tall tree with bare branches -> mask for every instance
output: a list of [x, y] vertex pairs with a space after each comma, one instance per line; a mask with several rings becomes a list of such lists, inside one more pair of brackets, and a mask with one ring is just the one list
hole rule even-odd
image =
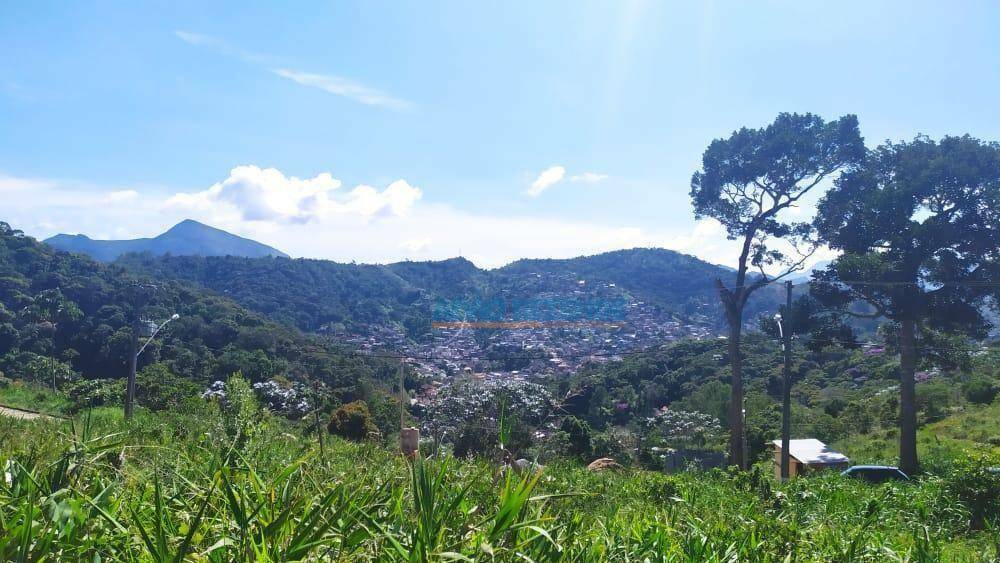
[[729, 328], [728, 349], [731, 367], [731, 395], [729, 409], [730, 435], [730, 464], [745, 468], [747, 464], [742, 446], [744, 438], [742, 362], [740, 347], [745, 304], [755, 291], [802, 268], [815, 249], [810, 223], [796, 221], [783, 212], [798, 205], [808, 194], [819, 189], [843, 170], [852, 168], [864, 158], [865, 149], [855, 116], [849, 115], [828, 123], [816, 115], [782, 113], [767, 127], [756, 129], [741, 128], [726, 139], [716, 139], [707, 148], [702, 159], [702, 169], [693, 174], [690, 193], [696, 218], [710, 217], [717, 220], [726, 228], [729, 239], [742, 242], [734, 280], [716, 279], [716, 285]]

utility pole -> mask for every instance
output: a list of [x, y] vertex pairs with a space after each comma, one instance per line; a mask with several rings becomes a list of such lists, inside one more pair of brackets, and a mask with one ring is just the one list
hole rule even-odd
[[[135, 283], [131, 285], [133, 303], [130, 354], [128, 361], [128, 371], [124, 409], [124, 416], [127, 421], [133, 417], [136, 387], [137, 358], [145, 346], [140, 349], [139, 340], [143, 322], [141, 313], [150, 292], [156, 290], [156, 286], [152, 284]], [[174, 315], [170, 320], [176, 319]]]
[[320, 396], [318, 386], [314, 381], [313, 386], [313, 400], [314, 404], [313, 406], [314, 422], [318, 438], [320, 454], [321, 459], [325, 459], [324, 442], [323, 433], [327, 430], [321, 426], [319, 415], [320, 403]]
[[784, 356], [782, 393], [782, 416], [780, 474], [782, 483], [789, 479], [790, 460], [790, 399], [791, 377], [791, 340], [792, 334], [791, 317], [793, 283], [786, 280], [786, 305], [784, 317], [778, 319], [779, 329], [783, 340]]
[[126, 394], [124, 408], [124, 416], [126, 420], [130, 420], [133, 415], [133, 408], [135, 397], [136, 375], [139, 343], [140, 319], [138, 310], [136, 310], [132, 324], [130, 354], [128, 361], [129, 368], [126, 387]]
[[404, 414], [405, 412], [404, 402], [406, 397], [404, 383], [404, 359], [400, 357], [399, 374], [399, 390], [400, 412], [400, 448], [402, 453], [409, 459], [413, 459], [419, 454], [419, 429], [415, 427], [406, 427]]

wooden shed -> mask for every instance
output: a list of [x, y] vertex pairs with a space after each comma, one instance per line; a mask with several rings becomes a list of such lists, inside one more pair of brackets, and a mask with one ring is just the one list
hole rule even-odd
[[[790, 457], [789, 476], [792, 477], [809, 471], [823, 469], [846, 469], [849, 465], [850, 461], [848, 457], [831, 449], [824, 443], [816, 439], [792, 439], [789, 444]], [[772, 444], [774, 451], [775, 474], [780, 480], [781, 440], [773, 440]]]

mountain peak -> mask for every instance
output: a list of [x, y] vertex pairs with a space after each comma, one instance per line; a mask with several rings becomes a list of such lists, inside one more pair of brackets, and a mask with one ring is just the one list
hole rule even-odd
[[168, 231], [176, 229], [189, 228], [207, 228], [211, 229], [218, 230], [205, 224], [189, 218], [181, 221], [172, 227]]
[[156, 237], [126, 240], [95, 240], [82, 235], [57, 235], [43, 241], [51, 246], [66, 251], [87, 254], [98, 260], [110, 262], [127, 253], [149, 253], [155, 255], [233, 256], [254, 258], [270, 256], [287, 257], [285, 253], [263, 244], [190, 219], [185, 219]]
[[170, 228], [156, 238], [171, 235], [186, 234], [219, 233], [231, 234], [219, 229], [192, 219], [185, 219]]

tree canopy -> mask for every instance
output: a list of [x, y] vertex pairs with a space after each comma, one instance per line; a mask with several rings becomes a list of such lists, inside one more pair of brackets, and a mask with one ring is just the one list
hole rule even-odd
[[815, 223], [822, 240], [843, 255], [815, 277], [812, 292], [824, 305], [836, 307], [852, 315], [864, 314], [849, 309], [853, 302], [862, 301], [873, 307], [868, 316], [882, 316], [899, 324], [897, 336], [900, 354], [900, 459], [905, 472], [917, 470], [915, 386], [914, 377], [921, 340], [934, 338], [934, 329], [985, 337], [990, 324], [982, 313], [987, 306], [996, 307], [1000, 290], [995, 281], [1000, 273], [1000, 144], [983, 142], [968, 136], [944, 138], [938, 142], [921, 135], [911, 142], [887, 143], [870, 152], [863, 165], [841, 176], [821, 201]]
[[[863, 157], [865, 149], [855, 116], [849, 115], [828, 123], [813, 114], [782, 113], [767, 127], [757, 129], [741, 128], [726, 139], [716, 139], [707, 148], [702, 159], [702, 169], [693, 174], [690, 194], [696, 218], [711, 217], [724, 226], [730, 239], [741, 242], [734, 283], [728, 286], [721, 277], [715, 281], [729, 328], [729, 352], [732, 376], [732, 394], [730, 402], [730, 462], [744, 468], [743, 391], [740, 341], [744, 309], [751, 294], [772, 282], [800, 269], [815, 249], [811, 235], [813, 230], [809, 222], [789, 219], [785, 211], [795, 206], [808, 194], [843, 170], [852, 169]], [[785, 249], [774, 243], [779, 239], [785, 242]], [[779, 267], [780, 273], [768, 272]], [[758, 273], [750, 276], [751, 268]]]

